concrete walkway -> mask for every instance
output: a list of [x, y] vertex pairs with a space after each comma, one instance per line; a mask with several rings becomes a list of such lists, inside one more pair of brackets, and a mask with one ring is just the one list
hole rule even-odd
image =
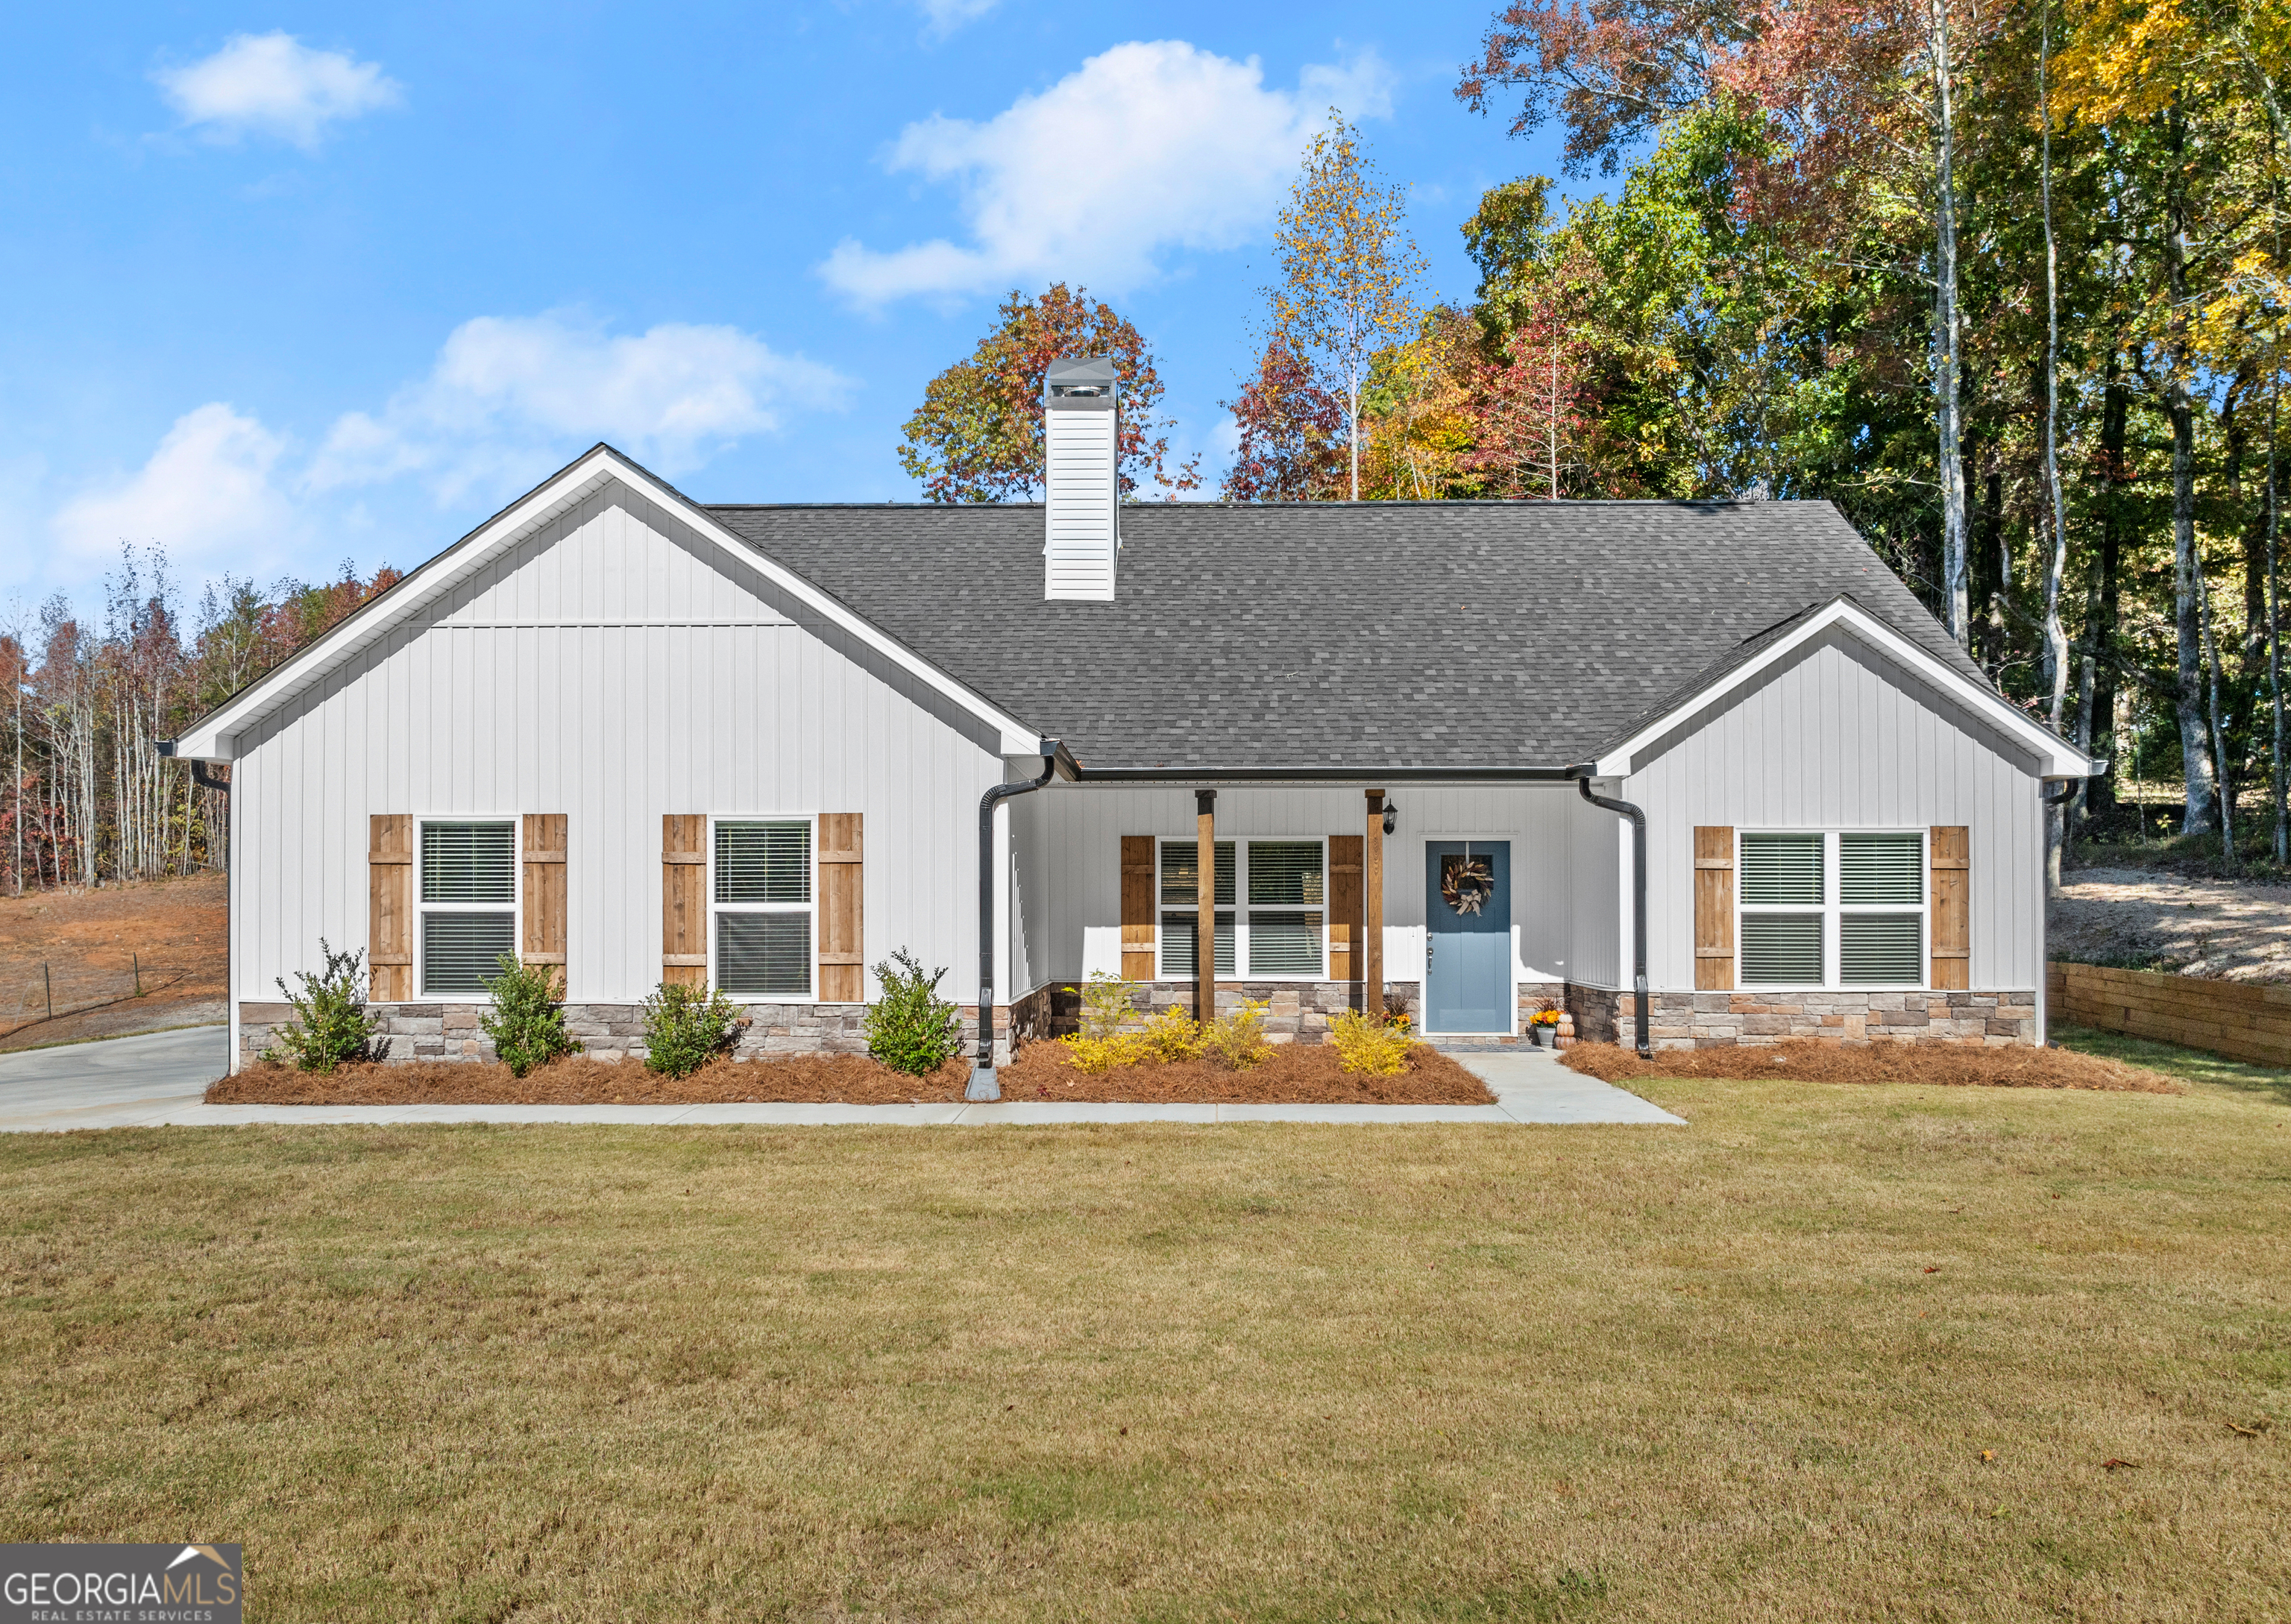
[[51, 1131], [129, 1126], [516, 1123], [835, 1125], [1057, 1125], [1152, 1122], [1467, 1123], [1683, 1123], [1683, 1120], [1632, 1094], [1560, 1067], [1552, 1055], [1537, 1052], [1459, 1055], [1458, 1061], [1487, 1082], [1498, 1103], [1484, 1105], [1145, 1105], [1024, 1102], [883, 1105], [784, 1104], [618, 1105], [401, 1105], [334, 1106], [205, 1105], [201, 1095], [227, 1061], [227, 1031], [217, 1027], [127, 1038], [0, 1057], [0, 1131]]

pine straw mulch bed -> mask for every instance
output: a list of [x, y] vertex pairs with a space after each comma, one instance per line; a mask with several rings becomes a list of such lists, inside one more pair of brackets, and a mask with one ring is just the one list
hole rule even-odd
[[815, 1055], [741, 1061], [719, 1058], [681, 1080], [655, 1074], [637, 1061], [610, 1063], [578, 1056], [561, 1058], [517, 1079], [505, 1064], [457, 1061], [349, 1065], [331, 1073], [309, 1073], [278, 1065], [257, 1065], [212, 1084], [205, 1097], [209, 1103], [302, 1105], [848, 1103], [897, 1104], [961, 1100], [971, 1068], [968, 1058], [955, 1058], [923, 1078], [900, 1073], [864, 1055]]
[[1203, 1059], [1122, 1066], [1095, 1076], [1073, 1069], [1065, 1046], [1053, 1041], [1029, 1044], [998, 1076], [1004, 1100], [1024, 1103], [1049, 1101], [1148, 1103], [1485, 1105], [1493, 1097], [1480, 1081], [1451, 1057], [1420, 1045], [1411, 1048], [1407, 1069], [1394, 1076], [1346, 1073], [1332, 1045], [1295, 1043], [1273, 1046], [1266, 1059], [1245, 1071], [1231, 1071]]
[[2084, 1089], [2171, 1094], [2184, 1092], [2184, 1086], [2158, 1073], [2108, 1059], [2063, 1049], [1931, 1043], [1882, 1042], [1852, 1047], [1803, 1039], [1770, 1046], [1729, 1046], [1658, 1051], [1651, 1062], [1626, 1048], [1580, 1041], [1561, 1054], [1562, 1065], [1611, 1083], [1646, 1077], [1748, 1080], [1786, 1076], [1812, 1081]]

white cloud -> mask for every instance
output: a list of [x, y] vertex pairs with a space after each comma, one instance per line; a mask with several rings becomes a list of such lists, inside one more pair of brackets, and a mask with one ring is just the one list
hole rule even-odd
[[315, 148], [328, 124], [401, 103], [403, 88], [385, 76], [379, 64], [357, 61], [344, 52], [312, 50], [281, 30], [261, 36], [236, 35], [213, 54], [185, 67], [157, 70], [151, 76], [187, 125], [198, 127], [214, 140], [233, 141], [248, 133], [277, 136], [305, 149]]
[[419, 473], [447, 501], [470, 489], [525, 481], [536, 473], [536, 461], [604, 438], [669, 475], [697, 465], [729, 441], [776, 429], [787, 406], [837, 407], [851, 384], [831, 368], [776, 352], [755, 336], [730, 326], [663, 324], [638, 335], [614, 335], [570, 314], [552, 313], [533, 318], [478, 317], [454, 330], [427, 377], [398, 392], [378, 414], [350, 412], [335, 422], [309, 473], [310, 486], [321, 489]]
[[1258, 237], [1275, 211], [1304, 144], [1332, 104], [1355, 117], [1388, 115], [1391, 76], [1371, 53], [1342, 67], [1308, 67], [1294, 92], [1266, 88], [1258, 60], [1235, 61], [1178, 41], [1124, 44], [1088, 60], [1073, 74], [982, 123], [936, 116], [907, 126], [888, 153], [887, 166], [960, 187], [971, 243], [934, 239], [884, 253], [846, 238], [818, 269], [832, 287], [863, 307], [908, 296], [977, 293], [1061, 277], [1113, 293], [1153, 280], [1168, 249], [1226, 250]]
[[280, 437], [224, 402], [205, 404], [177, 420], [141, 470], [107, 488], [89, 491], [66, 505], [54, 519], [54, 531], [66, 553], [84, 563], [115, 559], [121, 543], [160, 545], [181, 568], [260, 569], [290, 554], [301, 535], [293, 503], [273, 478], [285, 444]]
[[944, 37], [968, 23], [985, 15], [996, 9], [1000, 0], [919, 0], [920, 6], [929, 26], [928, 32], [935, 37]]

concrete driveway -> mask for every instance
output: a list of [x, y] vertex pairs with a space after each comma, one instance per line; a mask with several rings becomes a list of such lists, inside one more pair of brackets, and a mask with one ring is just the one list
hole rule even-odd
[[1680, 1124], [1682, 1119], [1627, 1091], [1559, 1066], [1551, 1054], [1534, 1051], [1459, 1055], [1459, 1062], [1488, 1083], [1496, 1103], [1478, 1105], [1146, 1105], [1006, 1102], [988, 1105], [862, 1105], [777, 1104], [628, 1105], [408, 1105], [363, 1106], [205, 1105], [203, 1090], [225, 1070], [228, 1029], [217, 1025], [0, 1056], [0, 1131], [50, 1131], [141, 1125], [320, 1124], [444, 1122], [745, 1123], [766, 1125], [1033, 1125], [1156, 1122], [1234, 1122], [1572, 1124], [1615, 1123]]
[[229, 1054], [228, 1028], [217, 1025], [0, 1055], [0, 1130], [54, 1130], [136, 1125], [173, 1116], [201, 1101], [205, 1087], [226, 1071]]

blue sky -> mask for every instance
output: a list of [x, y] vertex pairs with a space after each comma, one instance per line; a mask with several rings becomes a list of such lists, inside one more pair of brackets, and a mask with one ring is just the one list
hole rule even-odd
[[419, 562], [596, 439], [610, 439], [703, 501], [912, 499], [895, 447], [927, 379], [970, 350], [1006, 289], [1080, 280], [1136, 322], [1161, 356], [1178, 446], [1218, 468], [1230, 438], [1219, 406], [1246, 361], [1272, 220], [1306, 133], [1331, 102], [1357, 117], [1385, 173], [1411, 187], [1412, 221], [1439, 293], [1467, 294], [1475, 278], [1456, 229], [1487, 185], [1556, 165], [1555, 137], [1515, 141], [1451, 98], [1493, 4], [1065, 6], [1009, 0], [857, 0], [841, 6], [241, 8], [199, 4], [37, 8], [18, 16], [0, 83], [0, 607], [63, 591], [91, 610], [123, 542], [164, 546], [187, 597], [224, 570], [269, 580]]

